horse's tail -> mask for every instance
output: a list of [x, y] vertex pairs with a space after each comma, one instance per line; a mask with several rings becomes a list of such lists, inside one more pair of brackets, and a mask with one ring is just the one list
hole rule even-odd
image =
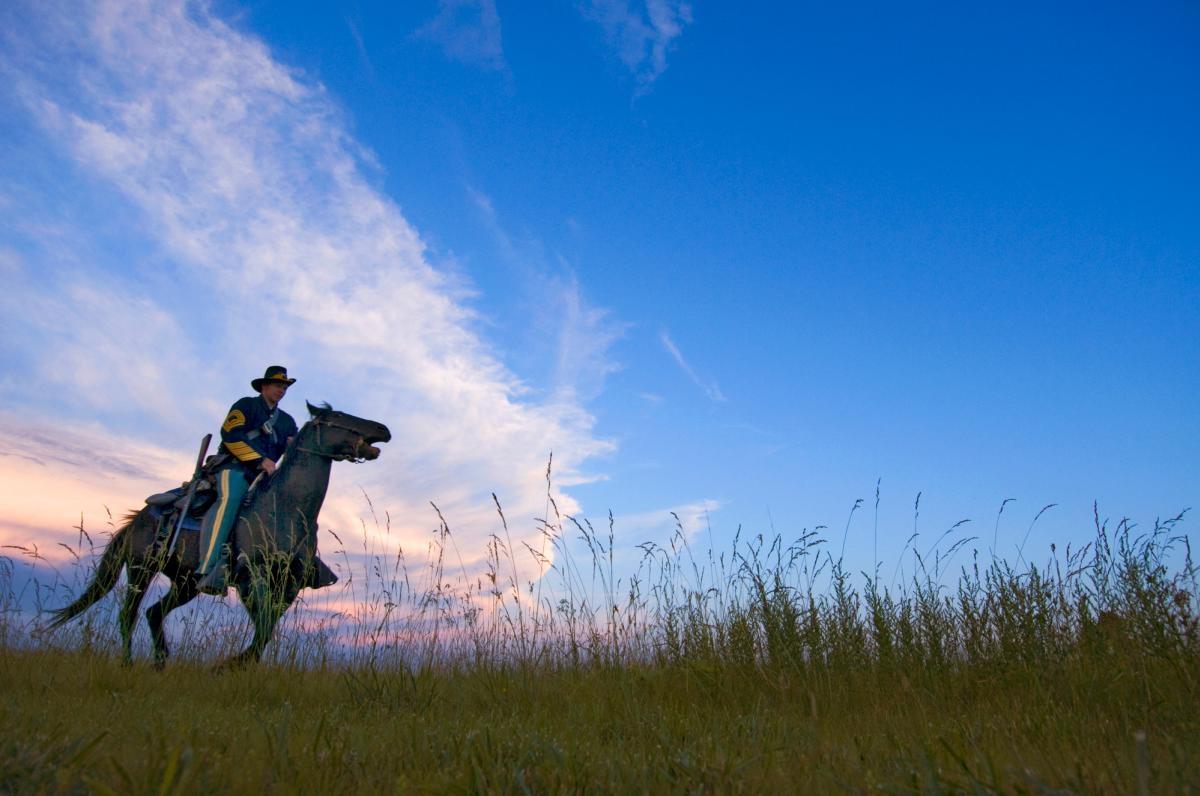
[[91, 582], [80, 596], [69, 605], [51, 612], [53, 618], [46, 629], [52, 629], [61, 626], [86, 610], [101, 599], [114, 588], [118, 580], [128, 552], [131, 530], [136, 514], [113, 535], [103, 552]]

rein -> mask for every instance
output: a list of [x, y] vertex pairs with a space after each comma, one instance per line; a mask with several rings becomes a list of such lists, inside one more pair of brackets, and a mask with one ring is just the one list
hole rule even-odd
[[359, 453], [362, 448], [366, 443], [365, 436], [353, 427], [330, 420], [315, 418], [308, 422], [316, 428], [318, 447], [321, 443], [321, 426], [327, 426], [354, 433], [357, 437], [352, 454], [331, 454], [327, 452], [304, 447], [296, 446], [297, 451], [309, 453], [336, 461], [348, 461], [359, 463], [368, 460]]

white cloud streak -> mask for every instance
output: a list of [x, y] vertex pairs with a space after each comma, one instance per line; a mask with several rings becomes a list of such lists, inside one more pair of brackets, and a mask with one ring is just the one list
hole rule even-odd
[[553, 382], [553, 392], [561, 402], [587, 401], [599, 395], [606, 378], [621, 368], [609, 355], [610, 348], [625, 335], [628, 325], [613, 319], [606, 309], [593, 306], [586, 301], [574, 270], [564, 257], [559, 256], [554, 266], [547, 265], [540, 240], [519, 244], [502, 222], [491, 196], [469, 185], [467, 191], [494, 243], [501, 258], [519, 272], [531, 293], [532, 324], [539, 327], [538, 334], [544, 338], [553, 336], [555, 342]]
[[679, 367], [692, 382], [703, 391], [710, 401], [717, 402], [725, 402], [726, 398], [722, 392], [717, 382], [712, 380], [703, 380], [683, 356], [678, 347], [669, 335], [664, 329], [660, 334], [660, 341]]
[[[513, 523], [544, 513], [546, 457], [553, 449], [557, 487], [588, 481], [583, 464], [613, 448], [593, 435], [593, 417], [569, 394], [534, 403], [525, 384], [503, 365], [476, 331], [469, 288], [431, 266], [422, 240], [392, 201], [372, 186], [362, 172], [366, 154], [348, 133], [340, 111], [321, 86], [274, 60], [263, 42], [228, 25], [202, 5], [98, 0], [58, 12], [30, 3], [28, 28], [6, 33], [0, 69], [15, 81], [26, 110], [80, 171], [109, 185], [137, 211], [140, 233], [158, 246], [169, 280], [209, 286], [182, 307], [126, 280], [123, 289], [100, 290], [121, 274], [120, 265], [100, 264], [82, 274], [61, 275], [70, 294], [64, 299], [30, 279], [19, 298], [22, 305], [90, 313], [104, 334], [97, 338], [82, 321], [68, 334], [52, 333], [29, 358], [54, 358], [80, 370], [93, 386], [78, 396], [97, 412], [111, 404], [133, 405], [148, 394], [175, 404], [195, 438], [217, 423], [224, 408], [268, 362], [284, 362], [301, 381], [296, 392], [390, 424], [394, 439], [377, 463], [338, 470], [321, 527], [353, 526], [361, 515], [361, 496], [341, 480], [351, 476], [393, 519], [394, 542], [422, 541], [432, 524], [428, 501], [436, 501], [447, 515], [468, 565], [484, 555], [484, 541], [497, 523], [489, 492], [498, 492]], [[49, 369], [24, 386], [23, 397], [62, 387]], [[565, 512], [579, 508], [567, 494], [556, 493]], [[213, 383], [223, 383], [232, 393], [212, 398]], [[302, 407], [288, 407], [302, 421]]]
[[364, 39], [358, 26], [353, 19], [347, 18], [346, 23], [349, 31], [358, 51], [364, 71], [372, 80], [375, 78], [375, 71], [370, 59], [365, 43]]
[[711, 515], [721, 508], [722, 502], [712, 499], [704, 499], [689, 503], [661, 509], [631, 514], [618, 515], [614, 517], [613, 528], [620, 542], [635, 544], [650, 542], [663, 546], [669, 546], [672, 536], [681, 533], [684, 539], [690, 543], [696, 540], [709, 529]]
[[439, 13], [414, 34], [417, 38], [429, 40], [439, 45], [448, 58], [467, 64], [495, 70], [504, 70], [506, 66], [503, 51], [500, 18], [494, 0], [439, 0]]
[[580, 7], [584, 17], [601, 25], [608, 41], [624, 64], [636, 78], [642, 90], [646, 90], [666, 70], [668, 53], [687, 25], [692, 22], [691, 4], [685, 0], [587, 0]]
[[612, 360], [608, 354], [611, 346], [624, 336], [628, 326], [613, 321], [605, 309], [591, 306], [586, 302], [577, 278], [572, 272], [564, 278], [553, 280], [552, 302], [557, 315], [559, 332], [554, 382], [558, 399], [564, 401], [589, 400], [600, 394], [605, 378], [620, 370], [620, 365]]

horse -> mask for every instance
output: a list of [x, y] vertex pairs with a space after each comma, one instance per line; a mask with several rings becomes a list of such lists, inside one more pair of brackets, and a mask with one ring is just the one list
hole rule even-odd
[[[273, 635], [275, 626], [302, 588], [328, 585], [337, 578], [316, 557], [317, 517], [326, 495], [333, 461], [374, 461], [381, 453], [374, 443], [391, 441], [390, 430], [381, 423], [333, 410], [331, 406], [307, 404], [310, 416], [280, 458], [274, 476], [252, 489], [231, 534], [236, 558], [231, 563], [230, 579], [252, 620], [255, 634], [248, 647], [222, 664], [232, 666], [258, 661]], [[142, 597], [156, 574], [161, 573], [171, 581], [168, 592], [145, 611], [152, 638], [154, 667], [163, 668], [169, 652], [162, 626], [167, 615], [199, 595], [197, 571], [200, 561], [198, 533], [180, 533], [174, 552], [168, 552], [158, 533], [159, 523], [149, 505], [129, 514], [104, 549], [91, 582], [74, 602], [53, 612], [48, 629], [57, 628], [86, 610], [114, 588], [123, 568], [128, 571], [128, 583], [118, 620], [125, 664], [132, 662], [132, 635]]]

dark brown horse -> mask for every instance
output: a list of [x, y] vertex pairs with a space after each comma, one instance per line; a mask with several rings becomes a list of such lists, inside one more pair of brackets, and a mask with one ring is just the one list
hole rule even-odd
[[[249, 647], [226, 663], [235, 664], [259, 660], [278, 621], [303, 587], [330, 585], [319, 571], [329, 572], [316, 557], [317, 518], [328, 488], [332, 462], [374, 460], [380, 452], [373, 443], [390, 441], [390, 432], [384, 424], [309, 404], [310, 420], [301, 428], [281, 459], [276, 474], [252, 491], [231, 535], [236, 558], [231, 564], [231, 580], [252, 619], [255, 633]], [[197, 533], [182, 533], [173, 554], [168, 556], [158, 535], [158, 522], [149, 506], [131, 514], [104, 549], [92, 582], [75, 602], [54, 612], [50, 628], [58, 627], [86, 610], [116, 586], [122, 568], [128, 568], [128, 586], [118, 620], [125, 661], [130, 661], [132, 634], [142, 597], [155, 575], [160, 572], [170, 580], [170, 591], [146, 611], [152, 639], [155, 665], [163, 666], [169, 653], [162, 626], [167, 613], [195, 598], [198, 593], [196, 572], [200, 556]]]

